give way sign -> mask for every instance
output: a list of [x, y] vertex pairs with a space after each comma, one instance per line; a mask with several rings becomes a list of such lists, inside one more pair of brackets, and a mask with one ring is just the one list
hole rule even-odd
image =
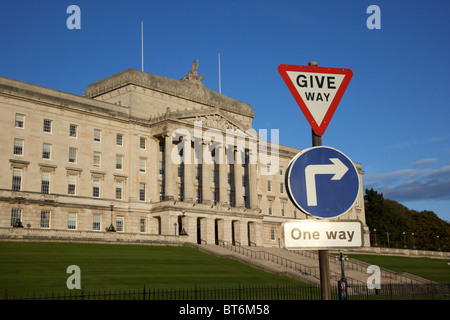
[[283, 64], [278, 67], [279, 72], [311, 126], [317, 136], [323, 135], [343, 95], [354, 73], [349, 69], [309, 66], [289, 65]]

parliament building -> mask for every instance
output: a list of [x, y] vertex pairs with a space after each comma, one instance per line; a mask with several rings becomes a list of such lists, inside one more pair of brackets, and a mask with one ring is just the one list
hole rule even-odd
[[[271, 134], [251, 128], [255, 113], [251, 106], [206, 88], [202, 83], [203, 77], [197, 75], [196, 61], [183, 79], [172, 79], [129, 69], [89, 85], [83, 95], [76, 95], [6, 78], [0, 76], [0, 125], [3, 133], [0, 137], [0, 238], [31, 238], [47, 240], [59, 240], [157, 242], [191, 242], [201, 244], [218, 244], [222, 242], [241, 246], [282, 246], [283, 221], [297, 219], [315, 219], [304, 214], [291, 203], [286, 190], [284, 174], [292, 158], [301, 150], [270, 141]], [[365, 221], [362, 185], [356, 203], [350, 211], [338, 218], [342, 220], [360, 220], [364, 226], [365, 246], [369, 246], [368, 230]], [[356, 164], [361, 180], [363, 172], [360, 164]]]

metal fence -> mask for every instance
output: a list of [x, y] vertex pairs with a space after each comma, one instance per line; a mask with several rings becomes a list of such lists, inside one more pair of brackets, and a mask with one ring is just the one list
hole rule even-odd
[[[9, 295], [7, 289], [3, 298], [5, 300], [322, 300], [320, 287], [313, 285], [259, 286], [239, 286], [222, 287], [218, 288], [206, 287], [180, 288], [174, 289], [149, 288], [145, 287], [135, 290], [108, 290], [98, 291], [81, 289], [77, 290], [71, 290], [61, 293], [52, 293], [25, 295]], [[450, 300], [450, 284], [383, 284], [380, 289], [370, 289], [365, 285], [356, 284], [348, 287], [347, 300]], [[341, 298], [337, 284], [331, 286], [331, 300], [337, 300]]]

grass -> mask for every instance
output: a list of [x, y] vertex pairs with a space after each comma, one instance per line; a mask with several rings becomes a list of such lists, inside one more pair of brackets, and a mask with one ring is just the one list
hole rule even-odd
[[427, 258], [407, 257], [391, 256], [369, 255], [356, 255], [352, 254], [347, 256], [362, 261], [400, 273], [405, 272], [412, 274], [434, 281], [442, 283], [450, 283], [450, 267], [446, 259], [435, 259]]
[[211, 286], [222, 287], [241, 284], [246, 286], [255, 285], [298, 285], [300, 282], [290, 278], [267, 273], [231, 259], [212, 256], [189, 247], [98, 244], [36, 242], [0, 242], [0, 295], [4, 294], [7, 289], [10, 295], [59, 292], [68, 292], [66, 282], [71, 273], [66, 273], [68, 265], [79, 265], [81, 272], [81, 286], [86, 290], [109, 290], [140, 289], [144, 284], [148, 288], [190, 288], [196, 286]]

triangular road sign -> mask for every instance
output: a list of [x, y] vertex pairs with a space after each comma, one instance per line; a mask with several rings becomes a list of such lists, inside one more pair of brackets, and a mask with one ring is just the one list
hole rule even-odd
[[288, 65], [283, 64], [278, 67], [279, 72], [301, 109], [316, 135], [321, 136], [323, 135], [343, 95], [354, 73], [349, 69], [310, 66]]

